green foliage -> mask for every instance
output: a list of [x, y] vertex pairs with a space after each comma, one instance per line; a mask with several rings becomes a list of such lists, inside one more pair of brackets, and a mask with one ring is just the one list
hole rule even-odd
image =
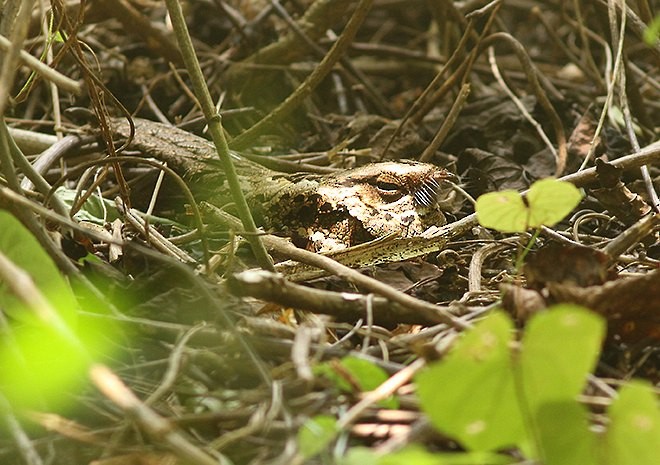
[[537, 454], [542, 458], [543, 465], [583, 465], [596, 464], [597, 452], [594, 433], [589, 429], [587, 408], [573, 400], [568, 401], [551, 401], [540, 406], [533, 412], [531, 420], [537, 436], [536, 440]]
[[[86, 221], [100, 225], [104, 225], [116, 219], [121, 217], [114, 202], [101, 197], [95, 194], [91, 194], [73, 217], [76, 221]], [[61, 187], [57, 189], [56, 194], [70, 209], [77, 200], [80, 194], [77, 190]], [[185, 230], [184, 226], [174, 221], [165, 218], [149, 215], [149, 221], [151, 224], [158, 225], [162, 224], [167, 225], [174, 225]]]
[[[6, 211], [0, 211], [0, 252], [30, 275], [32, 279], [43, 295], [57, 310], [57, 314], [63, 321], [55, 324], [75, 324], [76, 317], [77, 301], [71, 289], [51, 259], [38, 242], [25, 228], [19, 221]], [[24, 321], [28, 320], [35, 322], [35, 314], [29, 311], [19, 310], [23, 306], [20, 300], [6, 288], [5, 284], [0, 282], [0, 308], [5, 310], [13, 317]]]
[[60, 43], [65, 43], [66, 41], [64, 32], [58, 30], [54, 32], [53, 37], [53, 41]]
[[[335, 367], [333, 362], [320, 364], [315, 367], [316, 373], [330, 379], [338, 389], [350, 393], [355, 393], [355, 387], [359, 388], [359, 392], [366, 392], [374, 390], [388, 379], [388, 375], [382, 368], [367, 360], [351, 356], [343, 357], [339, 362], [339, 366]], [[394, 396], [379, 402], [379, 405], [386, 408], [398, 408], [398, 401]], [[351, 382], [346, 379], [350, 378]]]
[[537, 228], [543, 225], [552, 226], [560, 221], [577, 206], [581, 199], [582, 195], [579, 189], [567, 182], [550, 179], [545, 179], [534, 182], [525, 198], [515, 190], [507, 190], [485, 194], [478, 198], [475, 208], [479, 222], [482, 226], [506, 233], [523, 232], [530, 228]]
[[513, 458], [502, 454], [473, 452], [459, 453], [437, 453], [428, 451], [421, 446], [413, 444], [395, 452], [385, 455], [380, 455], [371, 449], [364, 447], [358, 447], [350, 449], [346, 455], [339, 463], [342, 465], [397, 465], [401, 464], [420, 465], [471, 465], [475, 464], [484, 465], [502, 465], [515, 463]]
[[522, 340], [522, 349], [519, 359], [519, 367], [521, 374], [522, 393], [530, 425], [537, 436], [534, 455], [540, 456], [546, 465], [559, 464], [592, 464], [596, 453], [594, 434], [588, 429], [588, 410], [574, 400], [582, 391], [588, 375], [595, 366], [605, 332], [605, 325], [603, 319], [592, 313], [569, 306], [562, 306], [552, 311], [539, 314], [529, 322]]
[[573, 306], [565, 305], [555, 307], [554, 311], [539, 313], [527, 325], [522, 342], [523, 349], [520, 356], [520, 364], [526, 389], [525, 394], [533, 409], [544, 403], [574, 398], [581, 393], [588, 375], [595, 366], [605, 331], [604, 319], [595, 314]]
[[403, 464], [426, 465], [470, 465], [474, 464], [487, 465], [495, 465], [513, 463], [512, 458], [502, 455], [491, 453], [474, 452], [462, 453], [432, 453], [419, 446], [410, 446], [387, 456], [380, 457], [378, 461], [378, 465], [396, 465]]
[[[92, 193], [74, 216], [74, 219], [81, 221], [86, 221], [101, 225], [103, 225], [119, 217], [115, 204]], [[56, 194], [70, 209], [78, 198], [80, 193], [75, 190], [61, 187], [56, 190]]]
[[105, 353], [116, 329], [106, 323], [87, 323], [78, 327], [77, 313], [79, 306], [76, 296], [53, 262], [33, 236], [12, 215], [0, 210], [0, 252], [30, 278], [28, 282], [21, 282], [20, 286], [34, 285], [31, 303], [18, 298], [4, 282], [0, 282], [0, 308], [7, 316], [8, 326], [0, 341], [0, 392], [11, 401], [12, 405], [30, 408], [65, 408], [72, 400], [62, 395], [66, 392], [74, 392], [83, 387], [86, 381], [86, 370], [98, 355]]
[[379, 456], [371, 449], [367, 447], [355, 447], [348, 450], [345, 456], [340, 458], [339, 465], [378, 465]]
[[609, 409], [610, 423], [605, 439], [608, 453], [609, 463], [619, 465], [637, 465], [646, 464], [651, 465], [660, 463], [660, 412], [656, 395], [652, 387], [647, 383], [639, 381], [634, 381], [622, 387], [617, 398]]
[[658, 39], [660, 35], [660, 15], [657, 15], [644, 31], [643, 37], [645, 42], [650, 46], [654, 45]]
[[323, 450], [336, 436], [338, 432], [336, 421], [332, 416], [324, 415], [318, 415], [305, 422], [298, 432], [297, 438], [300, 452], [306, 459], [314, 456]]
[[31, 408], [42, 408], [46, 407], [58, 409], [66, 408], [73, 399], [65, 397], [66, 393], [76, 392], [86, 384], [86, 370], [90, 363], [87, 349], [75, 338], [68, 337], [47, 324], [39, 323], [14, 328], [11, 336], [0, 341], [0, 364], [3, 368], [0, 374], [0, 391], [15, 406]]
[[609, 410], [611, 423], [607, 436], [599, 437], [589, 427], [589, 411], [576, 400], [597, 360], [605, 328], [602, 318], [574, 305], [560, 305], [533, 318], [528, 325], [518, 351], [513, 348], [513, 326], [506, 314], [495, 312], [466, 333], [443, 360], [431, 365], [417, 376], [416, 381], [421, 408], [439, 431], [459, 441], [467, 451], [464, 462], [448, 461], [439, 456], [435, 462], [426, 457], [405, 462], [415, 464], [438, 463], [491, 463], [492, 458], [485, 460], [472, 460], [467, 455], [476, 453], [493, 454], [505, 447], [516, 447], [528, 458], [546, 465], [656, 464], [660, 453], [660, 413], [654, 393], [650, 387], [640, 383], [632, 383], [622, 388], [620, 395]]
[[[317, 376], [323, 376], [332, 382], [339, 390], [350, 393], [368, 392], [375, 389], [388, 379], [388, 374], [381, 368], [370, 361], [348, 355], [339, 361], [333, 361], [316, 365], [314, 369]], [[339, 431], [334, 418], [326, 415], [319, 415], [307, 421], [298, 432], [298, 442], [300, 453], [306, 458], [316, 455], [328, 446], [335, 438]], [[398, 400], [393, 397], [379, 402], [379, 405], [385, 408], [398, 408]], [[356, 449], [354, 457], [363, 453]], [[361, 461], [362, 465], [366, 463]]]
[[512, 361], [509, 347], [512, 341], [513, 325], [505, 314], [497, 312], [470, 331], [457, 343], [455, 348], [443, 361], [420, 373], [416, 380], [421, 407], [436, 428], [458, 439], [464, 446], [474, 451], [486, 451], [514, 445], [524, 438], [524, 425], [516, 398]]

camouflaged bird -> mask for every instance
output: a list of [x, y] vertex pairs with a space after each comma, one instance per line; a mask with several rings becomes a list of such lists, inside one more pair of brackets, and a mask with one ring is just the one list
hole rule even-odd
[[[431, 164], [405, 160], [375, 163], [330, 174], [286, 174], [269, 169], [235, 154], [234, 161], [244, 194], [257, 223], [269, 232], [290, 237], [295, 245], [312, 251], [323, 252], [341, 249], [391, 234], [407, 237], [420, 236], [428, 227], [445, 225], [446, 220], [441, 207], [455, 196], [450, 181], [453, 176], [447, 171]], [[221, 207], [231, 202], [231, 197], [213, 145], [205, 139], [173, 127], [145, 120], [135, 119], [135, 133], [129, 147], [142, 151], [146, 155], [167, 163], [193, 185], [210, 202]], [[112, 130], [116, 136], [126, 139], [130, 132], [127, 122], [113, 119]]]

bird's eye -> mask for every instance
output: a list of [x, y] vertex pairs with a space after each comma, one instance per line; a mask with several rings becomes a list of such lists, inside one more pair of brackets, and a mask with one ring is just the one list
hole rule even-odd
[[390, 182], [383, 181], [379, 181], [376, 183], [376, 187], [379, 193], [390, 196], [395, 195], [400, 193], [400, 186], [394, 183]]

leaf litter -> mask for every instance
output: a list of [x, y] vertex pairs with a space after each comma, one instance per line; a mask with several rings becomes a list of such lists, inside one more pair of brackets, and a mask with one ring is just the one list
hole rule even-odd
[[[556, 175], [561, 145], [567, 153], [563, 175], [574, 173], [592, 152], [598, 172], [581, 184], [586, 195], [568, 218], [541, 229], [522, 271], [515, 266], [533, 231], [510, 235], [474, 225], [439, 251], [405, 262], [370, 267], [361, 272], [472, 324], [497, 307], [504, 307], [523, 327], [527, 319], [555, 303], [578, 303], [606, 317], [609, 332], [595, 376], [615, 384], [633, 376], [659, 383], [660, 248], [657, 216], [648, 184], [634, 162], [623, 169], [610, 167], [620, 158], [657, 141], [660, 93], [657, 77], [657, 43], [645, 44], [637, 22], [628, 23], [625, 37], [627, 94], [618, 89], [611, 104], [613, 110], [630, 106], [637, 141], [632, 141], [623, 119], [607, 118], [598, 128], [616, 47], [607, 28], [607, 11], [598, 2], [580, 2], [580, 15], [564, 2], [508, 2], [478, 11], [472, 2], [376, 2], [347, 53], [296, 110], [250, 140], [250, 152], [297, 163], [341, 169], [384, 159], [419, 158], [444, 122], [450, 125], [449, 133], [429, 161], [459, 174], [461, 188], [472, 197], [507, 189], [523, 192], [535, 181]], [[88, 257], [78, 266], [116, 310], [112, 317], [95, 315], [93, 297], [82, 298], [83, 319], [108, 318], [121, 322], [124, 332], [112, 342], [121, 349], [105, 362], [137, 396], [192, 447], [192, 452], [149, 430], [150, 423], [133, 411], [139, 429], [126, 423], [116, 400], [91, 388], [62, 394], [77, 398], [75, 410], [47, 415], [48, 405], [25, 426], [32, 445], [20, 448], [21, 426], [0, 437], [0, 462], [15, 463], [19, 457], [48, 456], [51, 464], [174, 463], [206, 463], [196, 451], [225, 463], [280, 463], [299, 460], [294, 448], [299, 430], [313, 418], [340, 417], [364, 399], [366, 393], [341, 391], [311, 370], [316, 365], [352, 357], [369, 361], [394, 378], [416, 361], [443, 358], [461, 330], [442, 322], [402, 325], [381, 314], [395, 308], [401, 323], [415, 320], [417, 310], [365, 291], [345, 276], [329, 276], [305, 284], [320, 291], [314, 309], [292, 305], [273, 292], [271, 298], [232, 295], [222, 277], [255, 266], [248, 249], [226, 227], [209, 231], [208, 242], [214, 252], [213, 273], [198, 273], [153, 249], [148, 252], [149, 235], [127, 220], [112, 233], [141, 247], [124, 246], [119, 260], [110, 260], [108, 244], [71, 235], [60, 225], [62, 250], [71, 258]], [[233, 139], [272, 112], [314, 70], [343, 30], [357, 2], [255, 2], [188, 2], [184, 11], [211, 94], [217, 99], [226, 132]], [[121, 113], [106, 95], [113, 94], [131, 114], [148, 119], [174, 122], [199, 135], [205, 131], [161, 3], [108, 1], [86, 3], [81, 23], [74, 23], [74, 10], [55, 8], [58, 27], [85, 43], [93, 67], [81, 68], [61, 41], [52, 45], [64, 55], [56, 68], [71, 77], [99, 76], [109, 115]], [[322, 455], [308, 463], [324, 463], [358, 445], [389, 452], [409, 443], [423, 444], [441, 452], [457, 452], [457, 443], [425, 426], [410, 377], [392, 389], [400, 407], [386, 410], [376, 400], [339, 433], [332, 424], [321, 448], [307, 442], [303, 447]], [[173, 222], [153, 224], [169, 241], [202, 263], [204, 254], [179, 188], [166, 181], [152, 206], [151, 197], [159, 170], [128, 161], [120, 168], [130, 187], [132, 208]], [[7, 116], [11, 126], [46, 134], [56, 126], [72, 133], [95, 119], [77, 109], [93, 107], [89, 95], [59, 97], [63, 112], [53, 106], [42, 81]], [[103, 174], [94, 187], [92, 174], [75, 174], [75, 168], [102, 155], [99, 145], [87, 139], [42, 173], [50, 183], [67, 174], [69, 189], [88, 189], [110, 201], [123, 192], [115, 174]], [[543, 97], [530, 85], [529, 66], [501, 36], [506, 33], [521, 46], [540, 81]], [[446, 119], [464, 82], [470, 82], [470, 95], [453, 122]], [[647, 162], [648, 179], [658, 187], [658, 148]], [[475, 211], [467, 199], [462, 208], [447, 215], [450, 222], [467, 217]], [[614, 395], [589, 384], [584, 394]], [[341, 306], [341, 318], [331, 318], [330, 303]], [[28, 69], [18, 69], [17, 87], [28, 78]], [[555, 129], [558, 120], [569, 140], [564, 142]], [[520, 99], [517, 104], [504, 92], [503, 83]], [[547, 99], [559, 119], [555, 122], [542, 98]], [[495, 63], [489, 62], [486, 49], [493, 45]], [[29, 37], [38, 37], [37, 14]], [[110, 211], [105, 218], [126, 217], [119, 211]], [[337, 375], [350, 379], [336, 362]], [[282, 286], [266, 280], [256, 286]], [[494, 79], [496, 65], [504, 80]]]

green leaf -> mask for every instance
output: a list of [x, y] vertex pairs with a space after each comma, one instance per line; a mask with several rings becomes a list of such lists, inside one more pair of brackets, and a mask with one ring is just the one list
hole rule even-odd
[[[410, 445], [398, 451], [380, 457], [377, 463], [379, 465], [398, 465], [402, 464], [411, 465], [500, 465], [514, 463], [514, 460], [508, 456], [487, 452], [468, 452], [446, 453], [431, 452], [418, 445]], [[355, 465], [363, 465], [356, 462]]]
[[378, 465], [378, 461], [379, 457], [373, 449], [366, 447], [353, 447], [348, 450], [345, 456], [340, 458], [338, 462], [341, 465]]
[[[16, 265], [28, 273], [36, 286], [46, 298], [56, 309], [60, 318], [70, 324], [74, 324], [78, 305], [76, 298], [68, 284], [49, 256], [30, 232], [12, 215], [5, 211], [0, 211], [0, 251]], [[8, 289], [4, 283], [0, 282], [0, 308], [6, 309], [12, 317], [24, 321], [34, 321], [34, 315], [25, 309], [22, 302]]]
[[[103, 225], [119, 217], [116, 205], [112, 202], [102, 198], [95, 194], [91, 194], [79, 210], [75, 213], [74, 219], [81, 221], [88, 221], [96, 224]], [[63, 187], [59, 187], [55, 193], [70, 209], [74, 202], [78, 200], [80, 193], [76, 190]]]
[[412, 445], [398, 451], [379, 458], [378, 465], [398, 465], [402, 464], [419, 465], [443, 465], [447, 463], [443, 459], [432, 453], [417, 445]]
[[[99, 196], [95, 194], [91, 194], [82, 206], [75, 214], [73, 218], [79, 221], [85, 221], [100, 225], [104, 225], [109, 222], [121, 217], [121, 216], [114, 202]], [[56, 195], [62, 200], [69, 209], [78, 201], [80, 194], [79, 190], [60, 187], [56, 191]], [[148, 217], [151, 224], [155, 224], [174, 225], [182, 229], [186, 228], [182, 225], [169, 219], [151, 215]]]
[[640, 381], [634, 381], [622, 386], [618, 396], [609, 409], [611, 423], [606, 435], [606, 442], [608, 463], [615, 465], [658, 465], [660, 461], [660, 411], [657, 397], [650, 385]]
[[476, 202], [475, 209], [479, 223], [484, 227], [496, 230], [502, 232], [523, 232], [528, 229], [527, 222], [528, 211], [521, 194], [514, 190], [504, 190], [504, 191], [488, 193], [480, 196]]
[[306, 421], [299, 431], [297, 436], [300, 453], [306, 458], [310, 458], [316, 455], [328, 446], [334, 439], [339, 431], [334, 417], [326, 415], [319, 415]]
[[569, 183], [549, 178], [537, 181], [531, 187], [527, 195], [526, 203], [518, 192], [509, 190], [484, 194], [477, 199], [475, 209], [480, 224], [485, 227], [508, 233], [517, 232], [523, 232], [530, 228], [537, 228], [543, 225], [552, 226], [560, 221], [578, 205], [582, 196], [579, 189]]
[[68, 406], [75, 399], [64, 396], [65, 392], [77, 392], [87, 383], [86, 370], [90, 363], [89, 354], [77, 339], [66, 336], [45, 324], [36, 323], [13, 328], [12, 337], [0, 340], [0, 392], [16, 406], [43, 409], [47, 407], [59, 410]]
[[529, 218], [528, 227], [535, 228], [542, 226], [553, 226], [560, 221], [572, 211], [579, 203], [582, 197], [581, 191], [571, 183], [550, 178], [536, 181], [531, 187], [527, 195], [529, 210]]
[[644, 31], [643, 38], [647, 45], [652, 46], [654, 45], [660, 35], [660, 15], [656, 15], [656, 16]]
[[[339, 370], [336, 366], [336, 361], [318, 364], [314, 368], [315, 374], [326, 378], [333, 382], [336, 387], [344, 392], [355, 393], [355, 386], [358, 386], [360, 392], [366, 392], [374, 390], [389, 378], [388, 374], [380, 367], [370, 361], [351, 356], [346, 356], [339, 363]], [[378, 402], [380, 406], [393, 409], [398, 408], [399, 404], [397, 398], [393, 396]], [[351, 382], [347, 379], [350, 378]]]
[[347, 356], [340, 361], [341, 365], [353, 378], [357, 383], [362, 391], [370, 391], [375, 389], [388, 379], [388, 375], [382, 368], [367, 360], [352, 356]]
[[509, 347], [512, 338], [513, 326], [510, 320], [504, 313], [494, 312], [466, 333], [444, 360], [430, 366], [416, 377], [417, 390], [421, 408], [438, 430], [460, 441], [463, 446], [474, 451], [489, 451], [517, 444], [525, 439], [524, 426], [515, 391], [512, 362]]
[[538, 439], [533, 450], [547, 465], [568, 463], [585, 464], [594, 463], [594, 437], [588, 430], [586, 410], [577, 403], [577, 396], [582, 392], [588, 375], [596, 365], [605, 331], [605, 323], [601, 317], [579, 306], [566, 304], [553, 307], [531, 319], [524, 333], [519, 363], [522, 382], [523, 405], [530, 413], [529, 425], [535, 432], [531, 437]]
[[526, 402], [533, 412], [545, 403], [552, 402], [573, 401], [581, 393], [588, 375], [593, 369], [597, 361], [605, 332], [605, 322], [601, 317], [579, 306], [566, 304], [553, 307], [547, 311], [536, 315], [528, 324], [523, 337], [520, 361]]
[[4, 211], [0, 211], [0, 251], [17, 266], [27, 273], [43, 301], [39, 314], [25, 302], [16, 297], [4, 283], [0, 282], [0, 309], [8, 315], [4, 336], [0, 340], [0, 391], [17, 407], [42, 409], [47, 408], [62, 409], [73, 403], [73, 399], [63, 393], [79, 391], [87, 380], [86, 371], [94, 359], [107, 353], [111, 344], [116, 345], [116, 327], [107, 320], [91, 320], [77, 326], [78, 301], [73, 292], [52, 261], [29, 231], [11, 215]]
[[559, 402], [550, 402], [542, 405], [535, 413], [537, 430], [538, 447], [543, 465], [598, 465], [595, 433], [589, 430], [588, 413], [587, 409], [575, 400]]
[[[350, 375], [360, 388], [362, 392], [366, 392], [374, 390], [387, 380], [389, 376], [382, 368], [367, 360], [351, 356], [347, 356], [340, 361], [341, 365]], [[398, 408], [398, 401], [395, 397], [391, 397], [378, 403], [385, 408]]]

